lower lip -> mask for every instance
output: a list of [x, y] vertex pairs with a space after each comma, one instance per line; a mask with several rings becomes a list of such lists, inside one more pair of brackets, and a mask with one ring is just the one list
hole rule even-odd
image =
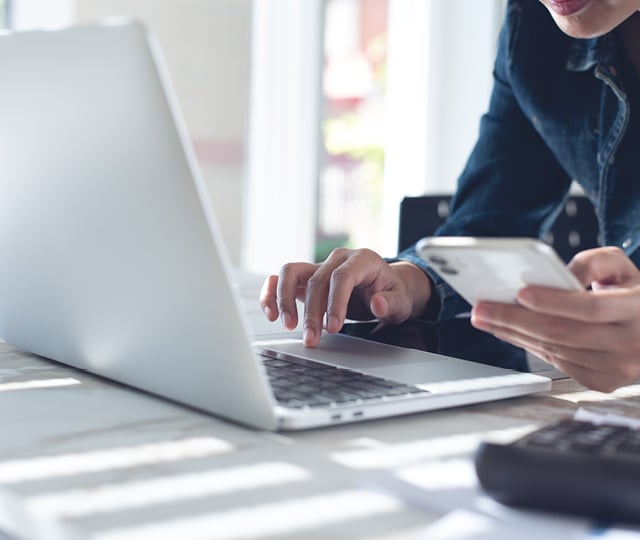
[[568, 16], [573, 14], [581, 10], [588, 4], [590, 0], [548, 0], [549, 7], [558, 14], [562, 16]]

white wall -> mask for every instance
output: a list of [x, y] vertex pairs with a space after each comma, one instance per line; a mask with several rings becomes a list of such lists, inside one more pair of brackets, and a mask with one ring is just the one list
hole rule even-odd
[[431, 2], [438, 9], [433, 15], [433, 21], [437, 23], [431, 27], [432, 90], [427, 120], [430, 131], [428, 139], [429, 165], [425, 180], [426, 191], [452, 190], [455, 186], [455, 182], [463, 167], [476, 140], [480, 117], [486, 110], [492, 85], [492, 70], [503, 9], [501, 0], [448, 0], [444, 2]]
[[242, 265], [253, 272], [274, 273], [284, 262], [292, 260], [312, 260], [314, 251], [320, 144], [323, 4], [322, 0], [256, 0], [254, 7], [250, 136], [244, 229]]
[[11, 24], [14, 29], [25, 30], [44, 27], [49, 27], [64, 26], [72, 23], [75, 17], [75, 0], [13, 0], [11, 7]]

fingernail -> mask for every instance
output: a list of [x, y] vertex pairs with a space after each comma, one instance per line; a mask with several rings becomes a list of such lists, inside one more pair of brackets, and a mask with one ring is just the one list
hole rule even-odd
[[472, 311], [471, 318], [471, 322], [473, 326], [478, 327], [485, 328], [489, 327], [490, 321], [490, 317], [488, 312], [483, 308], [478, 308], [478, 306], [475, 306]]
[[286, 328], [291, 328], [293, 321], [291, 314], [288, 312], [282, 312], [281, 317], [282, 323], [285, 327]]
[[519, 304], [527, 306], [532, 304], [533, 300], [533, 296], [527, 288], [524, 288], [519, 290], [516, 296], [516, 300]]
[[328, 317], [327, 324], [327, 331], [334, 333], [339, 331], [340, 329], [340, 323], [338, 317], [332, 315]]
[[316, 335], [315, 331], [313, 329], [309, 328], [305, 328], [303, 334], [303, 340], [306, 345], [308, 345], [314, 342]]
[[267, 319], [271, 321], [272, 319], [273, 321], [273, 312], [270, 307], [265, 305], [264, 307], [263, 305], [263, 312]]

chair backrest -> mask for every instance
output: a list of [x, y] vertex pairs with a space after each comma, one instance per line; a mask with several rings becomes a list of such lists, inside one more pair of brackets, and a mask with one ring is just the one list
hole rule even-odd
[[[558, 216], [552, 227], [543, 240], [552, 245], [564, 261], [568, 262], [577, 252], [601, 245], [599, 234], [599, 226], [592, 203], [585, 196], [578, 195], [569, 197], [564, 209]], [[400, 212], [398, 246], [399, 251], [406, 249], [422, 237], [432, 235], [435, 231], [447, 218], [451, 195], [429, 195], [414, 197], [406, 197], [401, 201]]]

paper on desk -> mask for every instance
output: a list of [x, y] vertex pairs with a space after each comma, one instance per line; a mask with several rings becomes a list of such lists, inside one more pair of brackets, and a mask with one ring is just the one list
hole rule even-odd
[[540, 540], [540, 534], [534, 530], [529, 531], [478, 513], [467, 510], [454, 510], [436, 521], [427, 528], [421, 531], [413, 540], [512, 540], [516, 538], [520, 540]]
[[[472, 458], [459, 456], [446, 459], [434, 459], [384, 472], [369, 473], [363, 477], [365, 484], [394, 495], [413, 507], [420, 508], [432, 514], [443, 516], [417, 537], [438, 540], [475, 540], [513, 538], [530, 540], [524, 531], [535, 531], [535, 538], [582, 540], [597, 538], [601, 540], [640, 540], [640, 528], [611, 527], [604, 529], [593, 525], [589, 520], [536, 511], [516, 509], [500, 504], [483, 493], [478, 483]], [[621, 425], [640, 430], [640, 419], [607, 413], [603, 414], [580, 409], [574, 414], [577, 420]], [[514, 529], [519, 533], [514, 536]]]
[[562, 536], [567, 531], [549, 531], [548, 527], [544, 533], [537, 529], [535, 524], [505, 522], [490, 516], [467, 510], [454, 510], [439, 519], [415, 536], [410, 540], [512, 540], [516, 538], [520, 540], [538, 540], [546, 534], [552, 534], [546, 538], [569, 540], [634, 540], [640, 539], [640, 529], [614, 528], [604, 530], [599, 528], [591, 528], [587, 530], [577, 530], [568, 536]]
[[[498, 503], [483, 493], [478, 483], [474, 466], [470, 458], [457, 458], [434, 460], [419, 464], [399, 468], [394, 471], [371, 473], [363, 478], [368, 485], [394, 495], [409, 505], [424, 510], [432, 515], [448, 515], [452, 512], [465, 511], [485, 518], [478, 521], [480, 527], [493, 520], [497, 521], [492, 526], [493, 538], [517, 538], [509, 533], [515, 528], [522, 531], [535, 531], [536, 538], [581, 539], [587, 538], [592, 526], [588, 520], [534, 511], [514, 509]], [[460, 536], [461, 530], [457, 536], [441, 536], [450, 540], [484, 539], [486, 536]], [[517, 535], [518, 540], [529, 540], [527, 536]]]
[[[411, 506], [422, 509], [432, 515], [443, 516], [416, 537], [432, 540], [496, 540], [517, 538], [523, 540], [544, 538], [570, 540], [584, 540], [596, 538], [600, 540], [640, 540], [640, 529], [615, 527], [604, 529], [593, 525], [589, 520], [537, 511], [516, 509], [500, 504], [483, 493], [478, 483], [472, 459], [463, 455], [444, 459], [433, 459], [387, 471], [370, 472], [362, 478], [367, 485], [394, 495]], [[574, 416], [577, 420], [620, 425], [640, 429], [640, 419], [607, 413], [603, 414], [578, 408]], [[527, 531], [536, 531], [530, 538]]]
[[[483, 494], [477, 482], [471, 461], [457, 460], [436, 460], [430, 463], [404, 467], [392, 473], [377, 472], [367, 475], [365, 482], [368, 486], [394, 496], [411, 506], [425, 511], [431, 515], [442, 516], [427, 528], [420, 531], [414, 540], [501, 540], [505, 539], [531, 540], [543, 538], [565, 540], [640, 540], [640, 529], [613, 527], [605, 529], [596, 526], [588, 520], [538, 511], [515, 509], [501, 504]], [[452, 481], [448, 487], [443, 481], [449, 474]]]

